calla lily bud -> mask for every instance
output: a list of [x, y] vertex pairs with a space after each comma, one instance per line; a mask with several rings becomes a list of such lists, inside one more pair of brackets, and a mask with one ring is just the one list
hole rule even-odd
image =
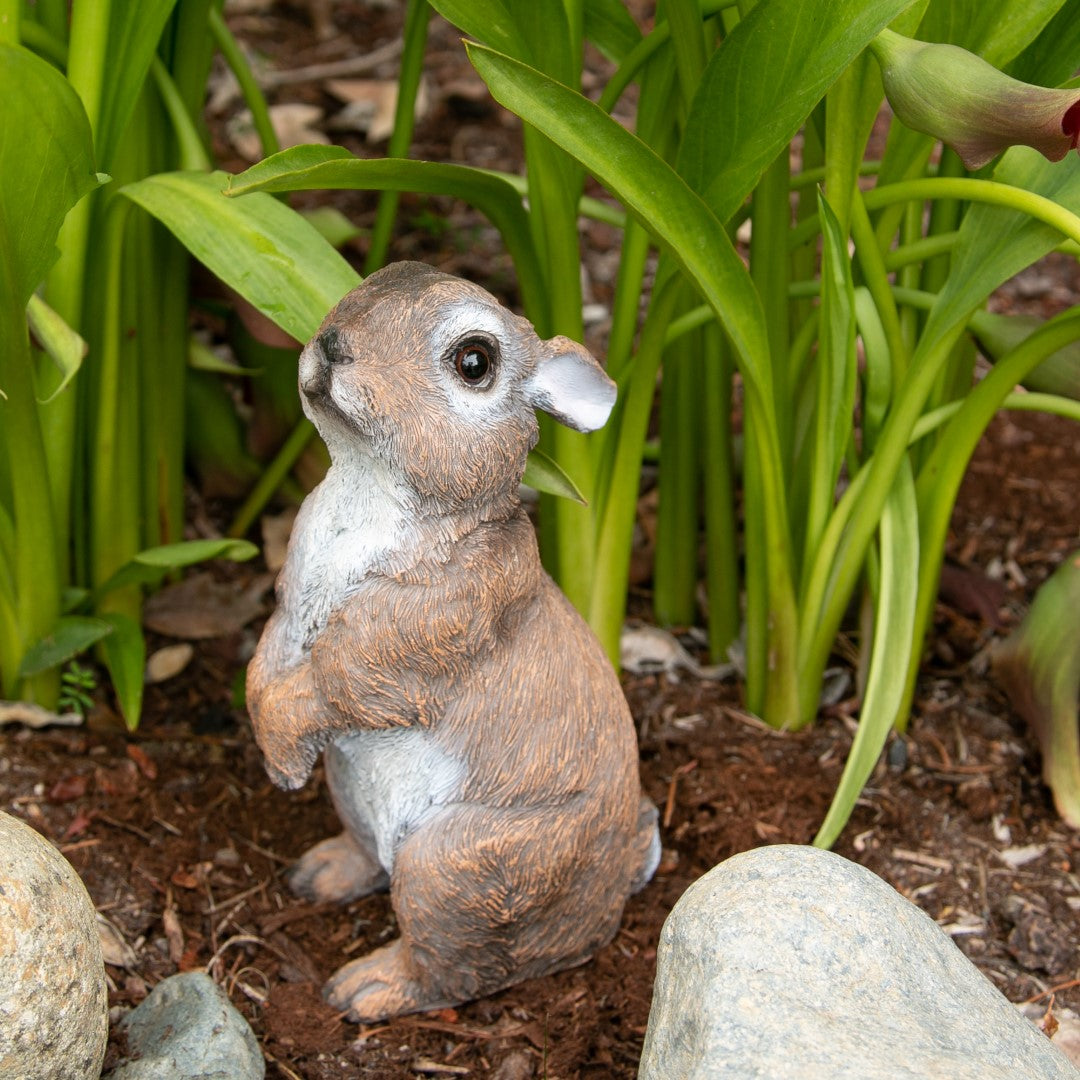
[[1058, 161], [1077, 146], [1080, 133], [1080, 90], [1056, 90], [1027, 84], [1009, 77], [979, 57], [956, 46], [919, 42], [885, 29], [870, 45], [881, 67], [886, 95], [897, 117], [908, 127], [940, 139], [955, 151], [969, 170], [979, 169], [1013, 144], [1033, 147], [1051, 161]]

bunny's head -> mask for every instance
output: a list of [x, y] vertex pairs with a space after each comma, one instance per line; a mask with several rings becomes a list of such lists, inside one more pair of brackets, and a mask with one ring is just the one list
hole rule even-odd
[[517, 487], [528, 452], [537, 440], [536, 407], [581, 432], [603, 426], [615, 400], [615, 386], [584, 347], [562, 336], [543, 342], [528, 321], [511, 313], [482, 288], [418, 263], [397, 263], [378, 271], [340, 301], [305, 348], [300, 360], [300, 386], [304, 409], [321, 434], [335, 462], [360, 454], [400, 474], [421, 497], [450, 508], [495, 498]]

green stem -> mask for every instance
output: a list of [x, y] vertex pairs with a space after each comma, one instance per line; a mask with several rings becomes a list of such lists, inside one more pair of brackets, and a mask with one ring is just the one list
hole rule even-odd
[[[1080, 242], [1080, 217], [1048, 198], [1010, 184], [968, 177], [948, 178], [933, 177], [901, 181], [872, 189], [864, 194], [865, 207], [870, 211], [906, 202], [939, 199], [962, 199], [970, 202], [1001, 206], [1022, 212], [1056, 229], [1069, 239]], [[789, 243], [792, 250], [807, 242], [820, 231], [820, 223], [815, 215], [802, 222], [791, 231]]]
[[276, 492], [283, 484], [292, 468], [315, 434], [315, 427], [305, 418], [298, 423], [273, 459], [262, 472], [257, 482], [237, 512], [225, 535], [234, 538], [244, 537]]
[[719, 327], [714, 323], [703, 330], [705, 360], [699, 404], [702, 439], [705, 535], [705, 563], [709, 616], [708, 625], [710, 656], [714, 663], [723, 659], [729, 646], [738, 636], [740, 625], [737, 524], [735, 513], [735, 480], [732, 441], [732, 411], [733, 363]]
[[909, 362], [908, 350], [902, 332], [900, 320], [888, 277], [888, 272], [872, 228], [864, 199], [860, 193], [856, 193], [851, 205], [852, 232], [856, 247], [856, 252], [867, 288], [877, 308], [888, 345], [894, 395], [902, 384]]
[[[387, 157], [398, 158], [407, 156], [412, 140], [415, 123], [415, 107], [421, 79], [431, 10], [427, 0], [407, 0], [404, 30], [404, 46], [397, 83], [397, 98], [393, 131], [388, 144]], [[368, 253], [364, 265], [365, 276], [385, 264], [400, 196], [400, 192], [389, 188], [380, 195]]]
[[617, 431], [609, 491], [598, 527], [596, 549], [596, 571], [590, 601], [589, 620], [613, 662], [618, 663], [620, 634], [625, 610], [633, 530], [637, 503], [642, 456], [662, 353], [664, 334], [675, 309], [679, 291], [674, 277], [658, 277], [626, 391], [620, 399], [611, 422]]
[[660, 418], [661, 446], [653, 602], [656, 619], [662, 625], [691, 626], [695, 621], [697, 580], [699, 463], [699, 398], [703, 374], [700, 363], [701, 335], [700, 330], [673, 356], [673, 350], [665, 351], [661, 387]]
[[215, 43], [236, 78], [246, 104], [251, 112], [254, 128], [259, 137], [264, 158], [276, 153], [280, 147], [270, 116], [266, 98], [239, 44], [229, 29], [220, 11], [212, 6], [208, 13], [208, 24]]
[[[16, 530], [14, 541], [15, 617], [18, 628], [18, 641], [4, 650], [3, 689], [5, 697], [15, 697], [19, 689], [18, 670], [11, 658], [52, 630], [60, 612], [61, 579], [56, 534], [48, 482], [42, 482], [47, 473], [45, 449], [36, 406], [32, 360], [24, 313], [16, 310], [8, 312], [4, 349], [0, 349], [0, 385], [5, 392], [0, 398], [0, 432], [5, 440], [8, 461], [12, 464], [10, 479]], [[48, 673], [28, 681], [22, 692], [48, 706], [55, 704], [56, 675]], [[6, 298], [1, 301], [9, 310], [12, 306]]]
[[910, 436], [938, 372], [966, 325], [962, 318], [932, 341], [924, 339], [912, 360], [907, 378], [880, 434], [877, 449], [838, 504], [817, 552], [801, 611], [798, 670], [802, 722], [808, 722], [816, 712], [821, 675], [846, 608], [861, 572], [864, 555], [875, 532], [894, 478], [908, 447]]

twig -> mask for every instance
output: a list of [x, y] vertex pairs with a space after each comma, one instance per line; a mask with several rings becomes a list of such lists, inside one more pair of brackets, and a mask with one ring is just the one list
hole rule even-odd
[[112, 818], [102, 812], [98, 811], [94, 813], [94, 819], [116, 828], [128, 831], [138, 836], [148, 843], [152, 843], [154, 839], [152, 835], [146, 831], [135, 825]]
[[212, 915], [241, 902], [267, 885], [272, 879], [268, 878], [224, 900], [212, 902], [202, 913], [206, 915]]
[[1080, 979], [1073, 979], [1049, 988], [1020, 1002], [1020, 1004], [1029, 1004], [1034, 1003], [1048, 996], [1052, 996], [1061, 991], [1080, 986]]
[[355, 76], [367, 74], [384, 62], [395, 59], [403, 50], [403, 39], [398, 38], [364, 55], [287, 70], [267, 71], [257, 76], [260, 85], [268, 89], [302, 82], [316, 82], [322, 79]]
[[294, 860], [283, 857], [272, 851], [261, 846], [238, 833], [234, 832], [230, 834], [239, 841], [258, 853], [282, 865], [291, 865]]
[[267, 1061], [277, 1066], [280, 1071], [292, 1080], [303, 1080], [303, 1078], [286, 1065], [264, 1046], [262, 1052]]
[[687, 774], [697, 767], [697, 759], [684, 763], [675, 770], [670, 781], [662, 824], [665, 829], [669, 828], [674, 814], [676, 789], [680, 777]]

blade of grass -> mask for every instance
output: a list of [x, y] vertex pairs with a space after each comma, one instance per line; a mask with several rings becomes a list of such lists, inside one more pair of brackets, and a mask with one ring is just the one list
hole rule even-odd
[[840, 781], [826, 817], [813, 841], [815, 846], [831, 848], [846, 823], [858, 797], [873, 771], [904, 695], [904, 661], [913, 649], [913, 630], [915, 623], [915, 592], [911, 583], [918, 570], [920, 558], [919, 530], [913, 476], [906, 462], [898, 471], [881, 516], [880, 527], [880, 568], [874, 637], [866, 690], [860, 714], [859, 726]]

